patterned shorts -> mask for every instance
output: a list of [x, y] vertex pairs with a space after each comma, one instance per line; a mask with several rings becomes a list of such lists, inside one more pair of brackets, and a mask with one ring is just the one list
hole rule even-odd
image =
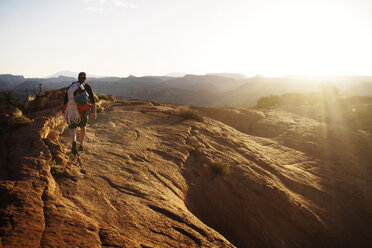
[[84, 116], [80, 118], [80, 122], [78, 123], [73, 123], [70, 125], [69, 126], [70, 129], [74, 129], [78, 127], [80, 127], [81, 128], [86, 126], [88, 121], [88, 116]]

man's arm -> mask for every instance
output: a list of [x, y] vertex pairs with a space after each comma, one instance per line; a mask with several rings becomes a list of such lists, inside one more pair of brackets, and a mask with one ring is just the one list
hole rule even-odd
[[67, 89], [64, 97], [64, 102], [62, 108], [62, 115], [64, 113], [67, 106], [68, 98]]
[[64, 98], [64, 103], [62, 104], [66, 105], [68, 101], [68, 97], [67, 90], [66, 90]]
[[96, 118], [96, 105], [93, 91], [90, 86], [91, 85], [86, 84], [85, 87], [85, 88], [89, 95], [89, 99], [92, 105], [92, 112], [93, 110], [92, 117], [94, 121]]
[[96, 118], [96, 105], [94, 102], [92, 105], [92, 110], [93, 112], [92, 117], [94, 121]]

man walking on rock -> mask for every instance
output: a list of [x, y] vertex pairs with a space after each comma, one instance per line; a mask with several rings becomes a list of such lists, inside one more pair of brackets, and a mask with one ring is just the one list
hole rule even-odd
[[[91, 87], [86, 82], [86, 72], [80, 72], [78, 76], [78, 81], [71, 84], [68, 88], [65, 94], [63, 109], [63, 114], [64, 118], [69, 126], [70, 136], [72, 140], [72, 147], [71, 152], [75, 155], [80, 151], [84, 151], [84, 139], [86, 131], [86, 127], [88, 120], [88, 115], [90, 111], [89, 101], [92, 105], [92, 111], [93, 109], [92, 117], [94, 121], [96, 118], [96, 110], [94, 94]], [[80, 145], [77, 151], [76, 142], [76, 128], [80, 127]]]

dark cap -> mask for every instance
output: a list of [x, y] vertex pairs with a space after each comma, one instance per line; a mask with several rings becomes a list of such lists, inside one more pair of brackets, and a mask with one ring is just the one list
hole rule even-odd
[[78, 76], [78, 80], [82, 82], [84, 82], [86, 79], [86, 73], [84, 72], [80, 72]]

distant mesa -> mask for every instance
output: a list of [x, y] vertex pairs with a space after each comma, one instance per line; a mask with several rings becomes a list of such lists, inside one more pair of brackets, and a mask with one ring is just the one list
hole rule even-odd
[[18, 75], [5, 74], [1, 74], [0, 77], [0, 88], [4, 90], [11, 90], [16, 86], [24, 82], [25, 80], [26, 79], [22, 76]]
[[[65, 70], [53, 74], [45, 78], [57, 78], [62, 76], [63, 77], [70, 77], [77, 78], [79, 72], [69, 71], [70, 70]], [[87, 77], [94, 78], [102, 78], [106, 76], [103, 76], [91, 74], [87, 72]]]
[[220, 76], [222, 77], [236, 79], [247, 79], [247, 78], [244, 74], [238, 73], [207, 73], [206, 75]]
[[163, 76], [170, 77], [183, 77], [188, 73], [178, 72], [173, 72], [171, 73], [166, 74]]
[[63, 77], [75, 77], [73, 78], [77, 77], [78, 73], [76, 72], [65, 70], [63, 71], [61, 71], [53, 74], [49, 76], [46, 77], [49, 78], [57, 78], [62, 76]]

